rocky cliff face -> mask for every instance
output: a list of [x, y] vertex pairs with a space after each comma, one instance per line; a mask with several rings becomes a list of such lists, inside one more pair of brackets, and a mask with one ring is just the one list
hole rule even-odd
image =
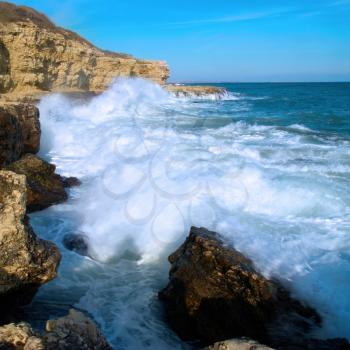
[[0, 106], [0, 167], [14, 161], [18, 160], [23, 155], [27, 153], [35, 153], [39, 151], [40, 143], [40, 132], [39, 112], [38, 108], [33, 105], [25, 103], [2, 103]]
[[56, 277], [56, 270], [60, 261], [60, 253], [57, 247], [52, 243], [38, 238], [33, 231], [26, 215], [26, 179], [24, 175], [19, 175], [9, 171], [0, 170], [0, 300], [2, 312], [15, 307], [16, 305], [29, 302], [38, 287]]
[[165, 62], [140, 60], [128, 55], [114, 53], [100, 50], [81, 37], [74, 33], [56, 26], [45, 16], [28, 7], [20, 7], [0, 1], [0, 92], [19, 92], [62, 91], [104, 91], [114, 78], [120, 76], [138, 76], [153, 80], [159, 83], [164, 83], [168, 77], [169, 70]]

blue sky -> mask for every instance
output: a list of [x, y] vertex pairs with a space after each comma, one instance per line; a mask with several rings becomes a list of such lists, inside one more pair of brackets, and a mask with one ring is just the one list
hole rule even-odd
[[350, 0], [215, 0], [161, 0], [113, 0], [59, 0], [22, 0], [15, 3], [33, 7], [46, 14], [57, 24], [77, 32], [101, 48], [121, 52], [130, 53], [139, 58], [158, 59], [166, 60], [171, 68], [171, 81], [350, 81]]

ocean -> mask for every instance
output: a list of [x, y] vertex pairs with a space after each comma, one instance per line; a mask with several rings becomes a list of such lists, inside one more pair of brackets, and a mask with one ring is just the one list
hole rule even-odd
[[[184, 241], [191, 225], [202, 226], [221, 233], [227, 241], [253, 260], [258, 270], [268, 277], [277, 277], [298, 297], [316, 308], [323, 317], [323, 326], [313, 333], [318, 337], [350, 337], [350, 83], [247, 83], [211, 84], [227, 88], [228, 93], [220, 99], [215, 96], [204, 98], [174, 98], [157, 85], [140, 79], [120, 79], [101, 95], [82, 102], [57, 93], [43, 98], [40, 103], [42, 134], [41, 156], [57, 165], [58, 172], [65, 176], [78, 176], [83, 182], [80, 187], [71, 189], [68, 202], [31, 215], [31, 222], [38, 235], [56, 242], [63, 255], [58, 277], [40, 289], [33, 302], [24, 309], [26, 319], [36, 326], [42, 327], [45, 320], [65, 314], [71, 306], [84, 310], [94, 317], [111, 343], [119, 349], [186, 349], [192, 346], [180, 341], [166, 324], [162, 307], [157, 298], [157, 292], [167, 284], [169, 266], [166, 257]], [[89, 238], [93, 260], [64, 249], [62, 239], [66, 233], [82, 233]]]

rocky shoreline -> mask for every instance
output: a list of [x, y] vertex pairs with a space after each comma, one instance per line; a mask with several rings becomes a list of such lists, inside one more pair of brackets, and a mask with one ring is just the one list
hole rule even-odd
[[169, 261], [171, 265], [168, 284], [158, 295], [164, 305], [168, 322], [181, 339], [188, 341], [198, 341], [201, 346], [221, 342], [207, 349], [267, 349], [254, 341], [269, 345], [275, 349], [350, 349], [350, 343], [345, 339], [337, 339], [319, 340], [312, 337], [312, 331], [320, 327], [322, 323], [321, 317], [314, 309], [300, 301], [292, 298], [290, 294], [279, 281], [266, 278], [255, 269], [253, 262], [224, 242], [219, 234], [200, 228], [192, 227], [187, 239], [174, 253], [169, 256]]
[[[0, 2], [0, 102], [0, 308], [0, 349], [32, 350], [37, 349], [112, 349], [92, 320], [79, 311], [71, 310], [67, 316], [47, 322], [44, 334], [33, 330], [29, 324], [22, 322], [10, 323], [17, 308], [30, 302], [40, 286], [56, 278], [61, 256], [58, 247], [53, 243], [39, 238], [32, 229], [28, 213], [44, 209], [67, 200], [66, 188], [81, 184], [77, 178], [65, 178], [55, 173], [55, 165], [50, 164], [36, 155], [40, 148], [40, 112], [32, 103], [8, 101], [33, 101], [50, 92], [69, 92], [81, 98], [99, 93], [105, 89], [115, 76], [133, 76], [147, 78], [162, 84], [164, 88], [178, 97], [225, 97], [226, 91], [222, 88], [203, 86], [165, 85], [169, 70], [165, 63], [139, 60], [131, 56], [107, 52], [98, 49], [76, 34], [57, 27], [44, 16], [31, 9]], [[279, 281], [265, 278], [249, 259], [223, 241], [219, 234], [200, 228], [192, 227], [187, 240], [168, 258], [171, 265], [168, 285], [159, 292], [159, 299], [163, 304], [169, 326], [185, 341], [190, 341], [195, 346], [213, 350], [276, 349], [313, 350], [350, 349], [350, 343], [345, 339], [320, 340], [312, 338], [312, 332], [323, 324], [317, 310], [293, 298]], [[88, 248], [83, 236], [65, 237], [65, 247], [83, 255], [89, 255]], [[34, 55], [36, 60], [29, 60]]]
[[80, 184], [79, 180], [75, 178], [64, 178], [55, 173], [55, 166], [46, 162], [34, 154], [40, 150], [40, 128], [39, 111], [34, 105], [22, 103], [0, 104], [0, 245], [0, 305], [1, 309], [0, 322], [0, 349], [50, 350], [48, 349], [112, 349], [92, 320], [80, 312], [72, 309], [68, 316], [47, 322], [45, 334], [32, 329], [30, 325], [24, 322], [5, 324], [15, 319], [17, 308], [30, 303], [40, 286], [48, 282], [56, 277], [62, 254], [54, 243], [39, 238], [32, 229], [27, 213], [37, 211], [62, 202], [68, 198], [65, 188]]

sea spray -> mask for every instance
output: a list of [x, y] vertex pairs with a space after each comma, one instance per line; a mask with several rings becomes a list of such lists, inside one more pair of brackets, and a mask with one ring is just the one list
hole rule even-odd
[[[348, 178], [350, 171], [348, 156], [350, 149], [348, 139], [334, 137], [293, 122], [288, 125], [261, 123], [247, 117], [253, 104], [271, 103], [271, 99], [240, 95], [238, 99], [224, 101], [176, 99], [156, 84], [139, 79], [122, 79], [116, 81], [109, 90], [87, 102], [78, 102], [59, 94], [45, 97], [40, 104], [42, 130], [42, 155], [53, 161], [63, 175], [79, 176], [84, 184], [72, 193], [71, 203], [51, 210], [73, 212], [74, 229], [87, 235], [96, 259], [103, 264], [81, 270], [78, 274], [83, 281], [94, 273], [95, 283], [82, 296], [79, 305], [93, 313], [113, 340], [129, 349], [142, 346], [132, 338], [132, 329], [156, 348], [174, 348], [173, 337], [168, 332], [169, 343], [159, 345], [155, 339], [165, 332], [153, 298], [167, 277], [166, 255], [181, 243], [187, 234], [191, 225], [203, 226], [221, 233], [240, 250], [253, 259], [257, 266], [265, 275], [280, 277], [300, 297], [306, 299], [324, 314], [326, 322], [322, 335], [345, 336], [350, 335], [350, 304], [346, 296], [349, 292], [350, 215]], [[150, 312], [156, 329], [144, 328], [144, 318], [150, 318]], [[140, 283], [128, 276], [125, 268], [134, 273]], [[70, 254], [63, 268], [68, 274]], [[69, 276], [62, 279], [68, 284]]]

